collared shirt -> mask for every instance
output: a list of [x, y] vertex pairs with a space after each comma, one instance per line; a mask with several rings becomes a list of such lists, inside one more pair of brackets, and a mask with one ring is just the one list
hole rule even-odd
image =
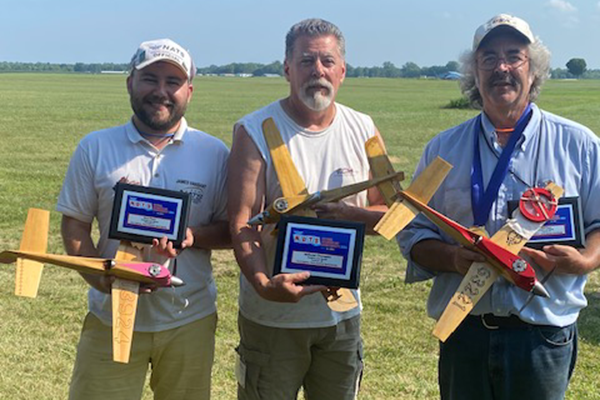
[[[492, 235], [504, 225], [508, 216], [508, 201], [517, 200], [526, 189], [533, 186], [542, 187], [551, 180], [565, 189], [565, 196], [580, 196], [584, 226], [586, 234], [600, 227], [600, 209], [596, 200], [600, 198], [600, 176], [598, 172], [600, 157], [600, 140], [591, 130], [577, 123], [541, 110], [533, 104], [533, 115], [510, 160], [509, 171], [502, 183], [496, 200], [491, 209], [486, 229]], [[487, 117], [483, 114], [481, 130], [474, 118], [444, 132], [432, 139], [426, 147], [416, 170], [415, 177], [438, 155], [453, 165], [453, 169], [431, 200], [430, 206], [466, 227], [473, 226], [470, 177], [474, 150], [474, 134], [480, 134], [479, 148], [484, 182], [487, 186], [502, 150], [498, 143], [494, 127]], [[529, 294], [500, 277], [471, 312], [476, 315], [490, 313], [500, 316], [517, 315], [526, 322], [543, 325], [566, 326], [576, 321], [579, 311], [588, 304], [583, 292], [587, 276], [555, 274], [544, 285], [551, 297], [547, 299], [538, 296], [519, 314]], [[433, 278], [434, 282], [428, 301], [428, 314], [437, 320], [462, 280], [462, 276], [456, 273], [434, 273], [420, 266], [411, 259], [410, 251], [417, 242], [427, 239], [436, 239], [451, 243], [456, 243], [441, 231], [423, 215], [419, 215], [397, 238], [403, 255], [408, 261], [406, 281], [410, 283]], [[532, 263], [540, 280], [546, 272]]]
[[[203, 132], [189, 127], [183, 118], [180, 127], [166, 146], [159, 150], [141, 136], [131, 121], [124, 125], [93, 132], [82, 139], [72, 157], [65, 178], [56, 209], [64, 215], [89, 223], [97, 221], [100, 234], [97, 245], [100, 256], [108, 258], [114, 257], [120, 241], [107, 238], [113, 206], [115, 184], [120, 181], [147, 186], [182, 191], [190, 194], [189, 227], [202, 226], [218, 221], [226, 221], [226, 167], [229, 151], [222, 141]], [[194, 321], [216, 312], [216, 286], [212, 275], [211, 254], [209, 250], [189, 248], [177, 257], [177, 270], [175, 274], [187, 284], [177, 288], [162, 288], [150, 294], [139, 297], [135, 325], [135, 331], [156, 332], [174, 328]], [[111, 296], [90, 288], [88, 297], [90, 311], [107, 325], [111, 324]], [[172, 272], [175, 266], [172, 261], [169, 266]]]

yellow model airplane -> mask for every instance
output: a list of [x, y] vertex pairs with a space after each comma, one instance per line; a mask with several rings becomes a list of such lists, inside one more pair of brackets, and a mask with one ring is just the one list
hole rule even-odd
[[[394, 192], [390, 186], [385, 193], [386, 201], [393, 202], [387, 212], [374, 229], [389, 240], [401, 230], [420, 212], [424, 213], [429, 219], [460, 244], [480, 253], [486, 258], [486, 262], [475, 262], [471, 266], [435, 327], [433, 334], [444, 342], [464, 319], [500, 275], [517, 286], [534, 294], [547, 297], [548, 293], [543, 286], [536, 278], [533, 268], [517, 254], [529, 239], [547, 220], [551, 219], [555, 212], [558, 198], [562, 195], [563, 189], [551, 182], [545, 189], [533, 189], [526, 192], [521, 199], [522, 206], [516, 210], [511, 220], [490, 239], [478, 232], [465, 228], [427, 206], [428, 202], [452, 167], [439, 157], [431, 163], [411, 185], [406, 191]], [[367, 141], [366, 146], [374, 176], [390, 173], [393, 169], [383, 147], [376, 137]]]
[[184, 283], [171, 274], [169, 270], [160, 264], [145, 262], [141, 262], [141, 250], [126, 241], [121, 243], [115, 259], [109, 259], [50, 254], [46, 254], [49, 223], [49, 211], [30, 208], [25, 226], [19, 250], [8, 250], [0, 253], [0, 263], [16, 263], [15, 295], [36, 298], [41, 278], [43, 262], [76, 270], [83, 273], [108, 275], [115, 277], [111, 290], [113, 318], [113, 361], [128, 364], [129, 360], [140, 282], [161, 287], [180, 286]]
[[[262, 123], [263, 133], [269, 149], [273, 163], [282, 191], [283, 197], [277, 199], [261, 213], [253, 217], [248, 221], [248, 225], [260, 225], [278, 222], [282, 214], [289, 214], [316, 217], [316, 213], [310, 207], [318, 203], [336, 201], [374, 186], [393, 180], [402, 180], [405, 175], [401, 172], [394, 172], [381, 177], [334, 189], [321, 191], [313, 194], [309, 194], [304, 182], [294, 164], [288, 149], [282, 139], [279, 131], [272, 118], [268, 118]], [[324, 294], [327, 300], [329, 307], [335, 311], [342, 312], [357, 307], [358, 303], [349, 289], [341, 288], [334, 294], [328, 296]], [[266, 249], [269, 266], [273, 264], [274, 249]]]

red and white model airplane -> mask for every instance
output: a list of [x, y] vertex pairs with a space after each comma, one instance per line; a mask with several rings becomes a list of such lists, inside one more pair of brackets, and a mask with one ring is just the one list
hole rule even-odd
[[41, 278], [43, 264], [47, 263], [76, 270], [83, 273], [115, 276], [111, 291], [113, 318], [113, 360], [117, 362], [128, 363], [129, 359], [140, 283], [144, 283], [160, 287], [180, 286], [184, 283], [161, 264], [135, 261], [141, 259], [141, 251], [128, 242], [121, 242], [118, 253], [114, 259], [109, 259], [51, 254], [46, 254], [49, 223], [49, 211], [30, 208], [25, 226], [19, 250], [8, 250], [0, 253], [0, 263], [16, 263], [15, 295], [36, 298]]
[[[394, 191], [390, 186], [384, 193], [390, 208], [374, 229], [389, 240], [407, 225], [420, 211], [459, 244], [479, 253], [486, 258], [486, 262], [475, 262], [471, 266], [435, 327], [433, 334], [444, 342], [464, 319], [500, 275], [519, 288], [537, 295], [548, 297], [548, 293], [538, 280], [532, 267], [517, 254], [533, 234], [548, 220], [552, 219], [557, 208], [557, 199], [563, 195], [563, 189], [551, 182], [545, 189], [537, 188], [526, 191], [520, 201], [520, 205], [506, 225], [490, 238], [477, 231], [466, 228], [426, 205], [451, 168], [450, 164], [438, 157], [415, 180], [406, 191]], [[374, 176], [380, 176], [394, 171], [380, 141], [374, 138], [367, 141], [366, 146]]]

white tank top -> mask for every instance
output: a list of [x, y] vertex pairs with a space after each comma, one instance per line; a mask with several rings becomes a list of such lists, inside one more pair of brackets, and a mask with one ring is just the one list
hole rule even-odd
[[[235, 125], [234, 130], [240, 125], [244, 127], [256, 145], [266, 163], [266, 195], [265, 204], [270, 204], [282, 194], [278, 180], [262, 130], [262, 122], [268, 118], [273, 118], [290, 153], [296, 167], [310, 193], [320, 190], [334, 188], [369, 179], [369, 165], [364, 145], [366, 141], [375, 134], [375, 127], [372, 119], [368, 116], [336, 103], [336, 114], [330, 126], [322, 131], [310, 131], [296, 124], [282, 109], [279, 100], [265, 107], [244, 117]], [[285, 328], [307, 328], [332, 326], [343, 320], [359, 314], [363, 305], [344, 313], [333, 312], [327, 305], [323, 296], [319, 293], [304, 297], [300, 302], [293, 304], [268, 301], [259, 296], [242, 273], [241, 278], [239, 304], [242, 315], [248, 319], [266, 326]], [[353, 206], [364, 207], [368, 204], [366, 191], [347, 198], [343, 202]], [[276, 238], [270, 234], [273, 224], [262, 233], [263, 243], [267, 252], [275, 248]], [[268, 271], [272, 271], [273, 265], [267, 265]], [[360, 300], [359, 293], [355, 292], [356, 297]]]

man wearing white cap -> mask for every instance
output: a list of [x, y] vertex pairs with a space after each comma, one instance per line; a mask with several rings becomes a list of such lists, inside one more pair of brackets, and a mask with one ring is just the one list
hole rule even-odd
[[[501, 13], [476, 30], [471, 52], [462, 57], [464, 74], [461, 89], [483, 113], [436, 136], [426, 147], [416, 171], [415, 177], [438, 155], [455, 166], [430, 203], [432, 207], [464, 225], [484, 228], [491, 236], [504, 225], [508, 218], [508, 201], [518, 200], [526, 189], [543, 187], [550, 180], [565, 188], [565, 196], [579, 198], [586, 241], [584, 250], [558, 244], [545, 245], [542, 250], [526, 249], [522, 252], [532, 263], [540, 279], [554, 271], [544, 284], [550, 298], [535, 297], [526, 307], [528, 294], [500, 277], [454, 333], [444, 343], [440, 343], [439, 382], [442, 399], [563, 399], [575, 365], [577, 350], [577, 319], [579, 312], [587, 303], [583, 291], [587, 275], [600, 265], [600, 208], [596, 205], [600, 194], [600, 176], [597, 171], [600, 160], [600, 142], [593, 132], [581, 125], [539, 109], [534, 103], [549, 72], [550, 52], [532, 33], [526, 21]], [[427, 311], [432, 318], [438, 319], [473, 261], [483, 261], [481, 256], [457, 245], [424, 217], [420, 216], [397, 237], [403, 253], [408, 261], [406, 281], [413, 282], [434, 278]]]
[[[91, 286], [89, 293], [89, 310], [82, 331], [70, 389], [70, 399], [140, 399], [149, 366], [153, 368], [150, 383], [156, 399], [208, 399], [210, 395], [210, 380], [214, 351], [214, 337], [216, 326], [216, 290], [212, 275], [210, 249], [228, 246], [229, 240], [225, 208], [226, 163], [229, 151], [221, 141], [205, 133], [189, 127], [183, 116], [192, 97], [195, 68], [189, 53], [174, 41], [162, 39], [142, 43], [132, 59], [127, 87], [133, 112], [133, 118], [124, 125], [91, 133], [80, 142], [71, 160], [56, 209], [63, 214], [62, 233], [66, 251], [73, 255], [111, 257], [115, 255], [119, 242], [108, 238], [115, 184], [121, 182], [187, 192], [191, 198], [188, 234], [183, 246], [188, 247], [177, 256], [175, 273], [187, 284], [181, 287], [157, 290], [139, 297], [130, 362], [123, 365], [112, 361], [110, 280], [89, 275], [83, 276]], [[163, 238], [155, 247], [174, 256], [172, 245]], [[92, 221], [98, 221], [99, 241], [95, 245], [91, 237]], [[171, 271], [176, 264], [170, 260]]]

